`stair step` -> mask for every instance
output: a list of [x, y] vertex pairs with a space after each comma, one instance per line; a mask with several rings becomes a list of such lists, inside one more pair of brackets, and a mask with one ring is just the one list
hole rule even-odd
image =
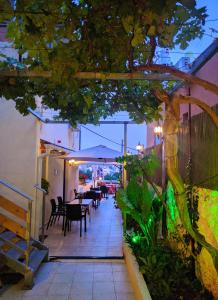
[[32, 270], [35, 273], [39, 267], [41, 263], [46, 256], [48, 252], [47, 250], [42, 250], [34, 249], [31, 253], [30, 255], [29, 266]]
[[[20, 259], [23, 255], [20, 251], [15, 250], [17, 249], [12, 248], [6, 252], [8, 256], [9, 255], [12, 258], [16, 260]], [[25, 240], [19, 240], [16, 244], [16, 246], [20, 247], [21, 249], [26, 250], [27, 248], [27, 244]]]
[[11, 239], [16, 237], [16, 234], [10, 231], [7, 230], [5, 231], [1, 233], [0, 232], [0, 237], [1, 237], [7, 240], [11, 240]]

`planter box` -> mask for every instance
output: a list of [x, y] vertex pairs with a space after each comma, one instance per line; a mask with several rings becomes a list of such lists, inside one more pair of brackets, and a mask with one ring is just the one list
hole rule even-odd
[[139, 266], [134, 255], [133, 256], [132, 250], [127, 243], [123, 242], [123, 250], [125, 261], [130, 279], [134, 290], [135, 294], [137, 300], [150, 300], [152, 299], [148, 290], [147, 286], [141, 273], [139, 270]]

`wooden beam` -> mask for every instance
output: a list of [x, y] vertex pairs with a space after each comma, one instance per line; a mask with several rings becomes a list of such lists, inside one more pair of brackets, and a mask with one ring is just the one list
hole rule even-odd
[[27, 233], [26, 228], [25, 228], [21, 225], [7, 217], [1, 214], [0, 215], [0, 226], [2, 226], [7, 229], [13, 232], [20, 237], [23, 237], [21, 238], [26, 239], [27, 237]]
[[[98, 80], [144, 80], [165, 81], [171, 81], [180, 80], [176, 76], [168, 74], [164, 74], [154, 73], [146, 74], [142, 72], [122, 73], [117, 73], [85, 72], [77, 72], [73, 77], [77, 79]], [[44, 71], [24, 70], [19, 70], [21, 71], [13, 70], [6, 70], [8, 71], [1, 70], [0, 73], [0, 77], [35, 77], [50, 78], [53, 74], [49, 71]]]
[[1, 207], [5, 210], [13, 214], [19, 218], [25, 221], [26, 221], [27, 213], [27, 211], [14, 203], [2, 196], [0, 196], [0, 207]]
[[[98, 124], [119, 124], [117, 125], [122, 124], [139, 124], [134, 121], [99, 121]], [[140, 124], [142, 124], [141, 122]]]

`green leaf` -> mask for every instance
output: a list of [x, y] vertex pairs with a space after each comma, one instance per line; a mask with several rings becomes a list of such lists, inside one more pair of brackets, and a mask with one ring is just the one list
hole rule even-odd
[[150, 36], [154, 36], [156, 33], [156, 27], [153, 25], [151, 25], [148, 30], [147, 35]]

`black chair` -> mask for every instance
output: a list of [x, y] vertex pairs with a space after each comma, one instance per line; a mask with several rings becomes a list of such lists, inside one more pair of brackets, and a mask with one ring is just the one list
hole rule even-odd
[[87, 191], [84, 195], [84, 199], [92, 199], [93, 201], [93, 205], [96, 209], [97, 208], [99, 204], [99, 200], [97, 198], [95, 191], [91, 190], [92, 191]]
[[102, 193], [104, 198], [108, 198], [108, 188], [106, 186], [102, 185], [101, 187], [100, 185], [100, 189]]
[[100, 191], [100, 188], [98, 187], [94, 188], [93, 186], [92, 188], [89, 189], [95, 191]]
[[75, 199], [79, 199], [79, 197], [80, 199], [79, 194], [76, 189], [74, 189], [74, 193]]
[[58, 204], [58, 211], [62, 211], [65, 210], [65, 205], [61, 196], [57, 196]]
[[64, 227], [64, 236], [66, 236], [66, 233], [67, 227], [69, 232], [71, 225], [72, 220], [73, 221], [80, 221], [80, 238], [82, 235], [82, 219], [84, 219], [84, 222], [85, 226], [84, 230], [86, 233], [86, 212], [87, 211], [83, 212], [80, 204], [66, 204], [66, 215]]
[[55, 224], [57, 217], [60, 218], [60, 216], [63, 216], [64, 219], [65, 213], [64, 211], [59, 211], [58, 207], [56, 203], [55, 199], [51, 199], [50, 201], [51, 205], [51, 213], [47, 226], [47, 230], [48, 228], [48, 227], [53, 225], [54, 224]]

